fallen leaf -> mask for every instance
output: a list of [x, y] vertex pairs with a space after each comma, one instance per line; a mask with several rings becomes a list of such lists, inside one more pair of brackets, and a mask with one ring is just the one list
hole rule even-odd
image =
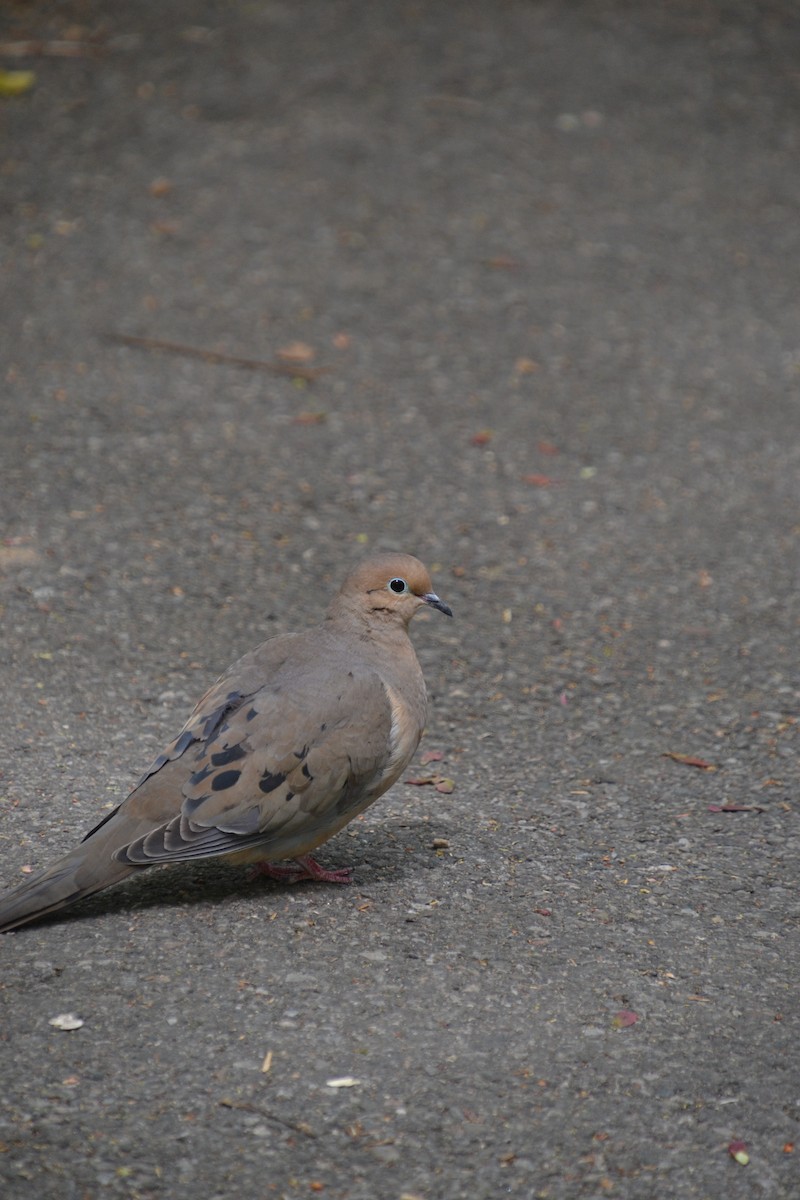
[[277, 350], [278, 357], [283, 360], [297, 363], [310, 362], [315, 356], [315, 350], [308, 344], [301, 341], [294, 341]]
[[479, 431], [470, 438], [471, 445], [476, 446], [485, 446], [491, 442], [493, 435], [492, 431], [488, 429], [484, 429]]
[[23, 94], [31, 89], [37, 80], [34, 72], [23, 70], [0, 70], [0, 97], [15, 97]]
[[269, 1073], [272, 1064], [273, 1056], [273, 1051], [269, 1050], [266, 1054], [262, 1063], [261, 1069], [261, 1073]]
[[292, 424], [298, 426], [312, 426], [321, 424], [325, 422], [327, 418], [327, 413], [323, 412], [301, 412], [292, 418]]
[[62, 1013], [53, 1018], [49, 1019], [48, 1024], [60, 1030], [67, 1031], [75, 1030], [83, 1026], [84, 1021], [72, 1013]]
[[746, 1143], [740, 1140], [734, 1140], [728, 1146], [728, 1152], [733, 1159], [741, 1165], [747, 1165], [750, 1161]]
[[549, 456], [557, 456], [560, 452], [558, 449], [553, 443], [546, 440], [540, 440], [537, 444], [537, 449], [539, 453]]
[[334, 347], [340, 350], [344, 350], [350, 347], [352, 340], [351, 335], [343, 332], [335, 334], [332, 340]]
[[420, 756], [420, 760], [423, 765], [433, 762], [443, 761], [444, 757], [444, 752], [440, 750], [430, 750], [425, 752]]
[[455, 785], [452, 779], [437, 774], [409, 779], [404, 781], [407, 785], [414, 786], [432, 786], [438, 791], [445, 794], [449, 794], [454, 791]]
[[674, 752], [664, 752], [661, 757], [666, 757], [680, 764], [689, 766], [708, 771], [714, 771], [719, 770], [717, 766], [695, 756]]
[[326, 1081], [326, 1086], [334, 1089], [347, 1088], [358, 1086], [361, 1081], [351, 1076], [347, 1076], [330, 1079]]
[[612, 1021], [612, 1027], [619, 1029], [627, 1028], [638, 1022], [639, 1018], [639, 1014], [631, 1010], [620, 1010], [614, 1017]]
[[149, 227], [152, 232], [161, 236], [168, 237], [176, 236], [180, 231], [182, 222], [174, 220], [158, 219], [151, 222]]
[[523, 476], [523, 482], [531, 486], [539, 488], [543, 488], [551, 486], [556, 482], [553, 478], [545, 474], [537, 473], [534, 473]]
[[484, 261], [486, 266], [496, 270], [515, 270], [519, 268], [520, 264], [518, 260], [506, 255], [498, 255]]
[[39, 555], [35, 549], [18, 545], [0, 545], [0, 569], [29, 565], [38, 561]]
[[152, 181], [148, 189], [150, 193], [153, 197], [160, 198], [169, 194], [173, 189], [173, 183], [168, 178], [160, 177]]
[[519, 357], [515, 363], [515, 372], [519, 375], [531, 374], [537, 372], [540, 368], [540, 364], [534, 360], [528, 357]]

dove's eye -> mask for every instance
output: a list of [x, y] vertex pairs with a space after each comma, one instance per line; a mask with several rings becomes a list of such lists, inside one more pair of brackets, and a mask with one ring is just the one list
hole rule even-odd
[[388, 584], [388, 589], [398, 595], [406, 593], [408, 590], [408, 585], [406, 581], [401, 578], [392, 578]]

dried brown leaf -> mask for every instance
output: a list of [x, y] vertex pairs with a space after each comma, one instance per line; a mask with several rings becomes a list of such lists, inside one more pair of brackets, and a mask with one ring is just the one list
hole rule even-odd
[[294, 341], [277, 350], [277, 356], [282, 360], [294, 363], [303, 363], [312, 361], [316, 353], [313, 347], [308, 344], [301, 341]]

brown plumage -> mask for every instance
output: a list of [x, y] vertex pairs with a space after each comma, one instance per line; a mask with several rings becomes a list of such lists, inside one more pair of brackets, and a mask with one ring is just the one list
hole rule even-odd
[[[308, 878], [346, 882], [349, 870], [325, 871], [310, 854], [395, 783], [416, 750], [427, 714], [424, 679], [408, 634], [408, 623], [419, 609], [428, 605], [453, 615], [434, 592], [425, 566], [407, 554], [372, 556], [349, 573], [321, 624], [304, 632], [271, 638], [235, 663], [203, 696], [179, 734], [152, 763], [130, 795], [67, 855], [0, 899], [0, 933], [49, 914], [153, 864], [217, 856], [258, 863], [261, 870], [290, 880]], [[297, 863], [275, 869], [268, 864], [287, 858]]]

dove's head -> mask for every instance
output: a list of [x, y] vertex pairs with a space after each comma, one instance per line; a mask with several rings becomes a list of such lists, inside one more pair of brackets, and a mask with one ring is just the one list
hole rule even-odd
[[395, 618], [407, 625], [417, 611], [424, 607], [432, 607], [452, 617], [450, 607], [434, 593], [430, 574], [418, 559], [407, 554], [392, 553], [373, 556], [365, 560], [348, 574], [332, 606], [332, 611], [344, 609], [364, 616]]

